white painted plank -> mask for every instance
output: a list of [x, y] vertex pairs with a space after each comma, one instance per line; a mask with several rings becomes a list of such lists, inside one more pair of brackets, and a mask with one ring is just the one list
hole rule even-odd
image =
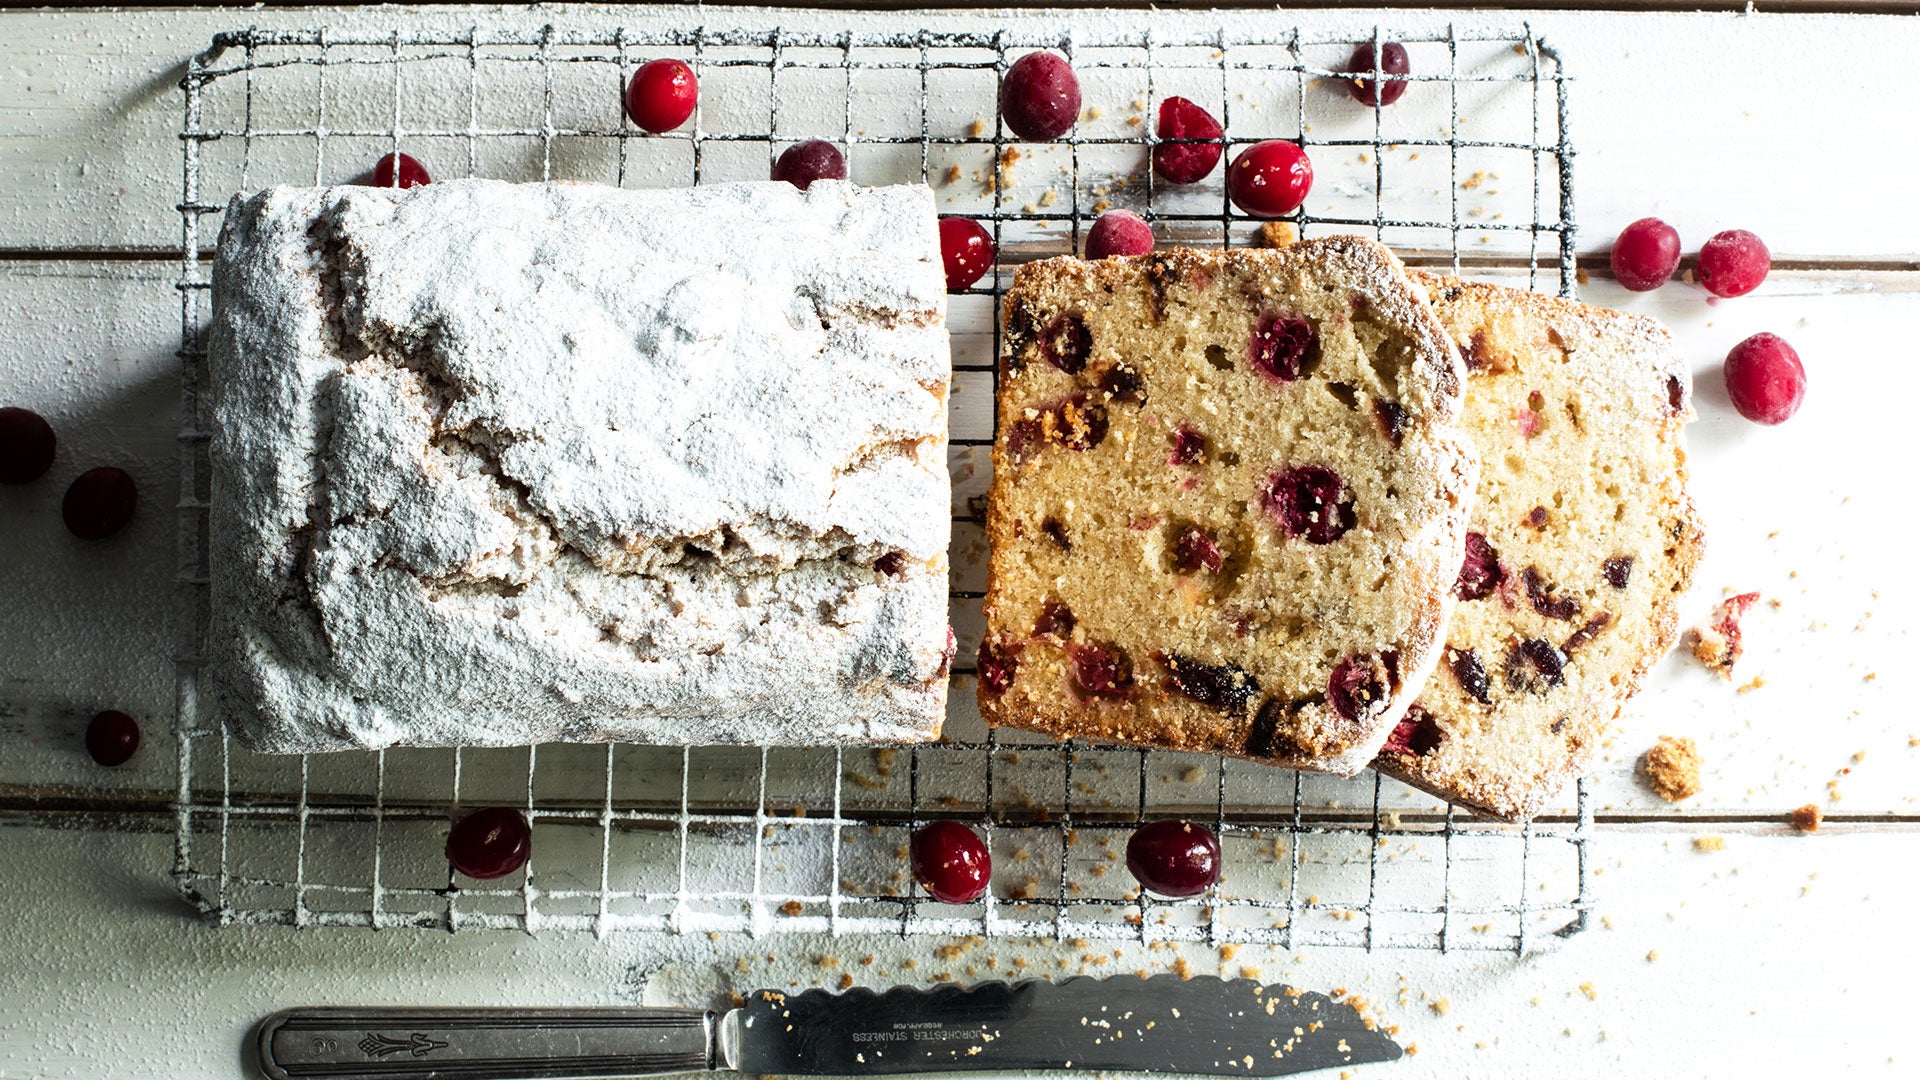
[[[1861, 59], [1920, 50], [1920, 23], [1897, 17], [1572, 12], [1460, 14], [1461, 25], [1534, 28], [1564, 53], [1572, 77], [1582, 248], [1601, 250], [1621, 224], [1653, 211], [1669, 217], [1692, 245], [1724, 226], [1756, 229], [1783, 259], [1920, 259], [1920, 225], [1893, 210], [1907, 198], [1903, 179], [1920, 171], [1920, 147], [1883, 129], [1885, 108], [1907, 91], [1899, 75]], [[0, 39], [10, 42], [9, 62], [0, 73], [0, 248], [165, 248], [178, 244], [180, 91], [183, 62], [221, 28], [330, 26], [337, 34], [391, 31], [397, 16], [377, 9], [0, 12]], [[830, 13], [576, 7], [527, 13], [434, 6], [406, 11], [406, 28], [535, 27], [539, 18], [582, 32], [692, 24], [823, 29], [980, 28], [977, 15]], [[1509, 151], [1463, 151], [1457, 176], [1446, 177], [1443, 151], [1390, 152], [1384, 166], [1389, 204], [1417, 213], [1444, 208], [1457, 190], [1467, 224], [1512, 224], [1531, 215], [1530, 162]], [[1199, 34], [1370, 33], [1377, 15], [1355, 11], [1295, 12], [1282, 24], [1258, 12], [996, 13], [991, 24], [1017, 33], [1072, 32], [1083, 44], [1153, 26], [1162, 41]], [[452, 60], [408, 68], [403, 128], [467, 124], [465, 63]], [[1287, 81], [1245, 71], [1226, 88], [1232, 132], [1248, 137], [1295, 134], [1294, 92]], [[783, 138], [845, 134], [838, 71], [785, 73]], [[556, 79], [556, 124], [598, 128], [618, 122], [618, 73], [609, 65], [563, 65]], [[1374, 164], [1330, 148], [1317, 153], [1316, 213], [1371, 214]], [[482, 126], [538, 126], [541, 86], [533, 65], [498, 65], [482, 86]], [[387, 126], [391, 113], [384, 68], [335, 73], [330, 127]], [[910, 74], [862, 76], [854, 133], [918, 127]], [[1531, 128], [1531, 103], [1510, 89], [1476, 88], [1462, 96], [1460, 136], [1491, 139]], [[739, 133], [764, 124], [765, 93], [740, 71], [712, 76], [707, 130]], [[310, 76], [262, 72], [255, 126], [310, 127], [316, 88]], [[976, 117], [991, 119], [991, 89], [977, 77], [938, 76], [931, 117], [936, 132], [958, 133]], [[1088, 72], [1088, 100], [1104, 110], [1086, 132], [1118, 134], [1145, 86], [1137, 71]], [[250, 182], [312, 180], [315, 149], [304, 140], [256, 140]], [[1437, 87], [1418, 86], [1386, 115], [1388, 137], [1444, 137], [1447, 116]], [[1317, 139], [1369, 134], [1371, 118], [1330, 87], [1308, 92], [1308, 121]], [[562, 137], [555, 143], [555, 175], [612, 181], [618, 154], [608, 141]], [[683, 182], [685, 144], [632, 141], [629, 184]], [[523, 178], [540, 174], [539, 139], [489, 141], [478, 153], [482, 173]], [[871, 144], [854, 148], [855, 176], [876, 182], [919, 174], [918, 154]], [[336, 136], [328, 141], [326, 179], [347, 180], [386, 147], [380, 137]], [[709, 145], [708, 178], [763, 176], [767, 149], [757, 144]], [[980, 205], [981, 149], [935, 153], [931, 172], [959, 164], [966, 178], [946, 194], [955, 213]], [[1019, 207], [1062, 185], [1051, 150], [1019, 167], [1006, 205]], [[1138, 167], [1139, 151], [1088, 148], [1081, 157], [1082, 190], [1105, 188], [1104, 174]], [[240, 185], [237, 144], [210, 145], [207, 198]], [[468, 159], [463, 138], [410, 141], [444, 176], [465, 172]], [[1215, 75], [1166, 71], [1154, 88], [1219, 99]], [[240, 122], [231, 79], [209, 89], [209, 126]], [[1522, 58], [1463, 48], [1463, 70], [1511, 70]], [[1398, 12], [1388, 32], [1444, 27], [1444, 13]], [[1219, 207], [1217, 186], [1162, 201], [1162, 209]], [[1468, 252], [1514, 250], [1515, 234], [1463, 237]], [[1441, 239], [1428, 230], [1396, 230], [1390, 241], [1426, 247]], [[1337, 66], [1341, 49], [1309, 47], [1308, 61]], [[1438, 72], [1438, 46], [1416, 48], [1416, 63]], [[1086, 59], [1128, 60], [1127, 51], [1085, 49]], [[1453, 185], [1484, 169], [1490, 177], [1472, 190]], [[1258, 49], [1234, 57], [1259, 63]]]

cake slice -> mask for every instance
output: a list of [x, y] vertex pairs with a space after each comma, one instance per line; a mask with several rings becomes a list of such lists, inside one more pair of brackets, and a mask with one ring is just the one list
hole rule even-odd
[[1473, 487], [1472, 457], [1456, 424], [1463, 378], [1455, 350], [1393, 255], [1373, 242], [1339, 236], [1278, 250], [1170, 251], [1119, 260], [1053, 259], [1021, 267], [1005, 300], [994, 467], [987, 526], [993, 549], [979, 662], [979, 704], [987, 721], [1077, 738], [1218, 753], [1349, 775], [1365, 767], [1393, 729], [1439, 655]]
[[1508, 821], [1531, 818], [1568, 780], [1586, 772], [1622, 706], [1676, 636], [1677, 602], [1701, 553], [1702, 534], [1687, 493], [1683, 428], [1692, 417], [1690, 372], [1663, 329], [1653, 320], [1498, 286], [1424, 277], [1436, 313], [1461, 348], [1469, 369], [1466, 418], [1483, 467], [1443, 662], [1376, 762], [1377, 769], [1452, 802]]
[[214, 263], [210, 363], [215, 395], [211, 524], [213, 686], [227, 726], [249, 748], [284, 752], [413, 745], [517, 745], [549, 740], [792, 745], [929, 740], [942, 726], [951, 641], [947, 628], [948, 481], [945, 460], [949, 366], [944, 280], [933, 198], [928, 188], [755, 183], [666, 191], [471, 180], [411, 188], [276, 188], [232, 201]]

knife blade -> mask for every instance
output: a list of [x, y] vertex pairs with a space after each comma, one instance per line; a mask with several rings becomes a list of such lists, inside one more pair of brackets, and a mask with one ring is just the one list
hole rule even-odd
[[1147, 979], [1117, 977], [844, 991], [756, 991], [743, 1007], [719, 1013], [675, 1008], [391, 1009], [306, 1008], [278, 1012], [261, 1023], [253, 1043], [261, 1072], [271, 1080], [365, 1077], [385, 1080], [519, 1080], [523, 1078], [619, 1077], [723, 1069], [758, 1075], [878, 1075], [906, 1073], [1054, 1069], [1268, 1076], [1397, 1059], [1402, 1050], [1344, 1002], [1277, 984], [1163, 975]]

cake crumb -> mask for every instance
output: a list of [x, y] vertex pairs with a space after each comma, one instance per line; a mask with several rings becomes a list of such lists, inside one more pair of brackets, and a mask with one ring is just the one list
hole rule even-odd
[[950, 164], [944, 176], [943, 181], [943, 185], [951, 185], [957, 183], [962, 177], [962, 170], [958, 164]]
[[1187, 783], [1195, 783], [1205, 778], [1205, 771], [1198, 766], [1190, 766], [1183, 770], [1180, 776], [1181, 781]]
[[1297, 241], [1296, 231], [1291, 224], [1283, 221], [1266, 221], [1260, 226], [1258, 236], [1260, 247], [1272, 249], [1283, 248], [1291, 245]]
[[1702, 852], [1718, 852], [1725, 849], [1725, 841], [1724, 837], [1716, 835], [1695, 837], [1692, 844], [1696, 850]]
[[804, 905], [799, 901], [791, 900], [786, 902], [781, 906], [780, 910], [784, 915], [791, 916], [799, 916], [804, 910]]
[[1597, 992], [1594, 985], [1591, 981], [1580, 983], [1578, 989], [1590, 1000], [1597, 1000]]
[[849, 989], [853, 986], [855, 981], [851, 975], [843, 972], [838, 983], [838, 988], [843, 991]]
[[1657, 962], [1659, 958], [1659, 953], [1657, 949], [1650, 949], [1646, 955], [1646, 960], [1649, 962]]
[[1690, 652], [1697, 661], [1723, 678], [1731, 680], [1733, 667], [1743, 652], [1741, 618], [1759, 596], [1759, 592], [1748, 592], [1727, 597], [1716, 608], [1708, 621], [1689, 630], [1687, 637]]
[[987, 129], [987, 125], [984, 119], [977, 118], [973, 120], [968, 129], [968, 136], [976, 138], [983, 136]]
[[1429, 1007], [1434, 1014], [1443, 1016], [1449, 1013], [1451, 1008], [1450, 999], [1444, 997], [1430, 1003]]
[[1765, 681], [1763, 677], [1757, 675], [1737, 688], [1736, 692], [1743, 694], [1759, 689], [1765, 685]]
[[1798, 808], [1791, 813], [1791, 820], [1794, 828], [1803, 833], [1812, 833], [1819, 829], [1823, 820], [1823, 814], [1819, 806], [1809, 803]]
[[1688, 737], [1661, 736], [1657, 744], [1644, 755], [1641, 767], [1655, 793], [1667, 801], [1676, 803], [1696, 795], [1700, 789], [1700, 772], [1702, 761], [1694, 740]]

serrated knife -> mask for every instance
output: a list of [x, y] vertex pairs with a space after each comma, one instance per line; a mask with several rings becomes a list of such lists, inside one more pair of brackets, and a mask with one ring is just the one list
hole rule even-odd
[[308, 1008], [278, 1012], [261, 1023], [256, 1036], [260, 1070], [271, 1080], [374, 1078], [381, 1080], [518, 1080], [522, 1078], [626, 1077], [725, 1069], [752, 1075], [857, 1075], [1059, 1069], [1270, 1077], [1400, 1058], [1401, 1048], [1347, 1004], [1279, 984], [1163, 975], [1146, 979], [1118, 977], [845, 991], [755, 991], [742, 1007], [720, 1012], [677, 1008], [384, 1009]]

